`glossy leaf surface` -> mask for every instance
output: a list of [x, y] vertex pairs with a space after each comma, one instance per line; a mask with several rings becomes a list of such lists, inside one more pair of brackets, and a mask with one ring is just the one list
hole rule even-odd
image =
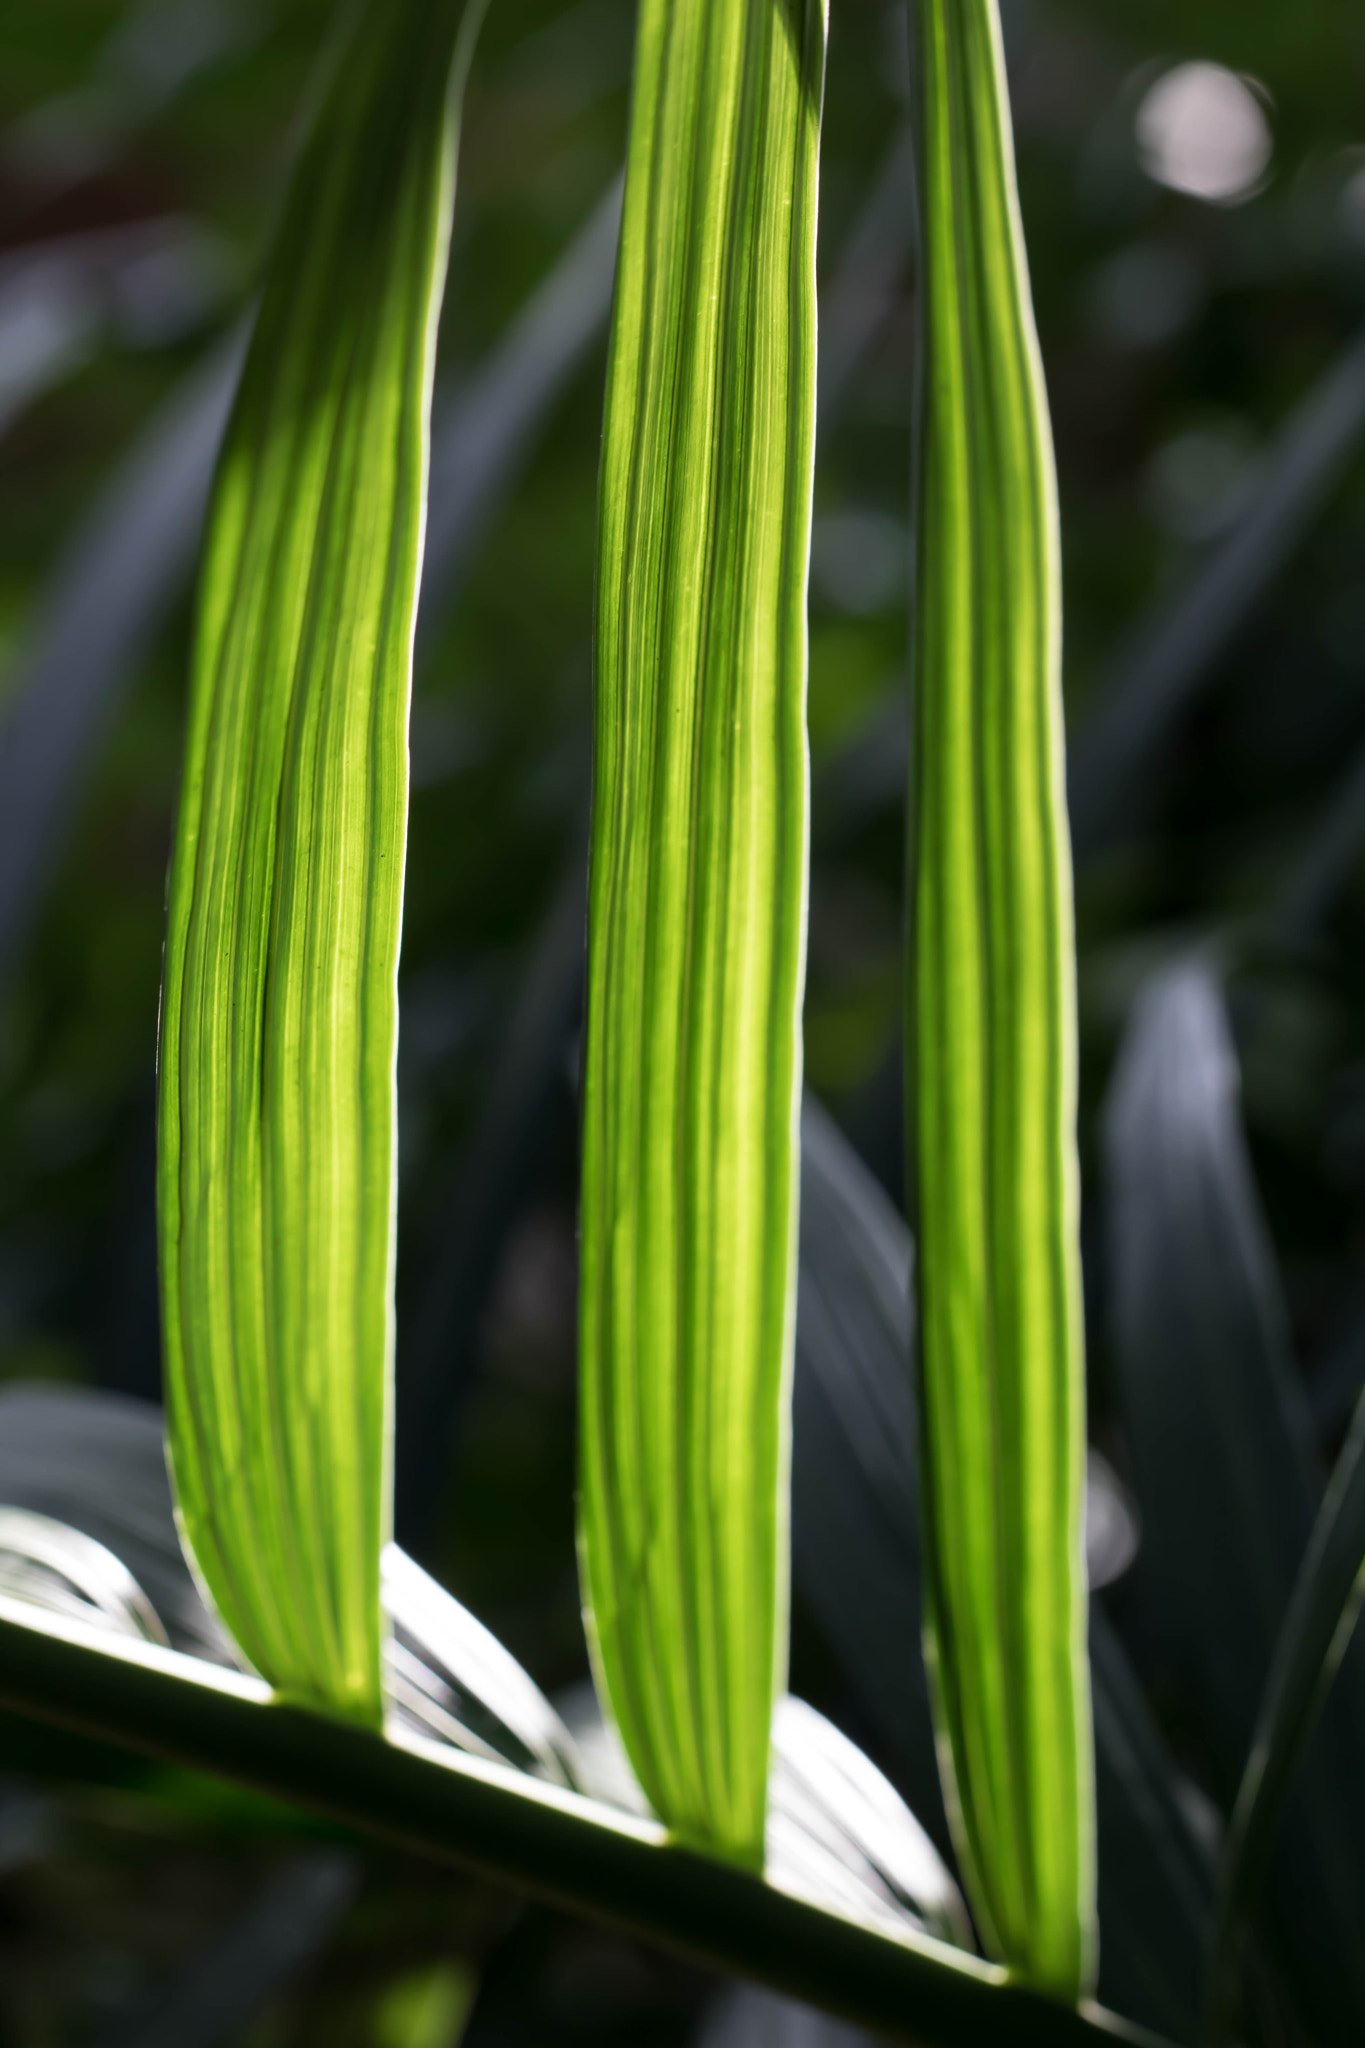
[[[615, 1806], [571, 1798], [501, 1759], [480, 1758], [461, 1736], [435, 1744], [395, 1714], [388, 1739], [277, 1706], [260, 1680], [142, 1644], [0, 1594], [0, 1702], [154, 1754], [221, 1771], [428, 1854], [453, 1858], [585, 1913], [599, 1912], [646, 1935], [866, 2020], [891, 2037], [966, 2047], [997, 2023], [1020, 2043], [1157, 2042], [1096, 2007], [1082, 2015], [1008, 1987], [1004, 1973], [916, 1935], [916, 1922], [954, 1932], [961, 1916], [950, 1882], [918, 1827], [865, 1757], [809, 1709], [788, 1699], [776, 1717], [774, 1782], [779, 1858], [766, 1884], [667, 1847], [659, 1828], [630, 1821], [614, 1784], [602, 1787]], [[168, 1550], [174, 1541], [164, 1477], [141, 1453], [158, 1439], [155, 1408], [86, 1391], [44, 1398], [4, 1439], [11, 1450], [70, 1444], [79, 1457], [95, 1430], [110, 1424], [116, 1447], [99, 1512], [119, 1555], [142, 1560]], [[429, 1581], [421, 1601], [433, 1625], [402, 1600], [430, 1669], [479, 1686], [488, 1705], [529, 1734], [526, 1706], [542, 1729], [562, 1726], [504, 1652], [467, 1668], [468, 1622]], [[61, 1512], [60, 1482], [48, 1466], [45, 1500]], [[601, 1770], [591, 1745], [574, 1759], [590, 1778]], [[71, 1484], [73, 1513], [88, 1501], [81, 1475]], [[8, 1426], [26, 1395], [6, 1394]], [[858, 1924], [869, 1902], [880, 1925]]]
[[170, 1444], [180, 1517], [202, 1577], [243, 1651], [284, 1697], [373, 1723], [382, 1716], [379, 1562], [389, 1520], [396, 994], [407, 799], [407, 725], [413, 619], [423, 528], [431, 361], [453, 186], [451, 91], [461, 76], [478, 13], [447, 0], [367, 8], [342, 53], [290, 189], [216, 483], [201, 580], [184, 782], [172, 869], [162, 1013], [159, 1208]]
[[659, 1816], [684, 1840], [753, 1866], [762, 1860], [771, 1709], [785, 1663], [785, 1417], [793, 1312], [799, 1041], [806, 901], [805, 603], [815, 403], [814, 265], [816, 173], [825, 27], [821, 0], [703, 0], [683, 8], [646, 0], [640, 15], [606, 408], [599, 522], [595, 754], [582, 1190], [580, 1545], [599, 1672], [633, 1765]]
[[[1238, 1065], [1218, 984], [1207, 960], [1185, 957], [1160, 970], [1143, 990], [1119, 1057], [1105, 1118], [1114, 1356], [1145, 1534], [1136, 1577], [1198, 1737], [1212, 1795], [1231, 1812], [1255, 1733], [1257, 1716], [1322, 1492], [1302, 1394], [1288, 1349], [1287, 1315], [1241, 1127]], [[1365, 1747], [1361, 1737], [1363, 1664], [1352, 1654], [1288, 1803], [1268, 1892], [1267, 1946], [1287, 1976], [1310, 2038], [1331, 2043], [1358, 2038], [1365, 1997], [1365, 1964], [1358, 1933], [1365, 1911]]]
[[926, 1645], [963, 1871], [984, 1940], [1031, 1981], [1070, 1998], [1087, 1986], [1093, 1964], [1094, 1825], [1081, 1523], [1085, 1433], [1078, 1281], [1073, 939], [1060, 706], [1058, 541], [1051, 439], [1028, 288], [995, 0], [921, 0], [915, 10], [923, 303], [917, 526], [908, 1084], [919, 1220]]

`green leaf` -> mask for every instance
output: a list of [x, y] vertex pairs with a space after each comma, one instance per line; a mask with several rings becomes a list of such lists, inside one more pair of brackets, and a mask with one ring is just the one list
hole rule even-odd
[[1228, 2039], [1236, 2017], [1237, 1985], [1245, 1929], [1269, 1861], [1289, 1790], [1353, 1635], [1365, 1594], [1365, 1399], [1361, 1399], [1319, 1515], [1280, 1634], [1225, 1848], [1220, 1876], [1211, 1994], [1214, 2040]]
[[[897, 1933], [905, 1923], [967, 1951], [973, 1948], [971, 1929], [960, 1895], [934, 1844], [891, 1783], [851, 1741], [807, 1703], [787, 1693], [774, 1704], [764, 1879], [771, 1887], [840, 1913], [866, 1927]], [[564, 1702], [581, 1767], [578, 1789], [625, 1812], [647, 1816], [648, 1808], [613, 1725], [606, 1721], [592, 1687], [579, 1687]]]
[[[913, 1388], [904, 1369], [913, 1327], [912, 1243], [903, 1221], [830, 1119], [808, 1094], [803, 1108], [800, 1278], [793, 1402], [792, 1533], [794, 1581], [841, 1666], [860, 1714], [876, 1729], [918, 1816], [938, 1834], [933, 1729], [919, 1657], [920, 1569]], [[1090, 1631], [1095, 1724], [1100, 1994], [1112, 2008], [1184, 2042], [1199, 2036], [1212, 1872], [1176, 1795], [1175, 1770], [1099, 1602], [1091, 1600]], [[1087, 1547], [1093, 1534], [1093, 1497], [1088, 1500]]]
[[[0, 1590], [55, 1612], [102, 1618], [107, 1625], [241, 1668], [203, 1604], [179, 1544], [165, 1467], [162, 1412], [154, 1405], [91, 1389], [19, 1389], [0, 1390]], [[393, 1543], [382, 1558], [381, 1595], [392, 1628], [384, 1649], [391, 1723], [570, 1785], [576, 1783], [573, 1744], [557, 1713], [517, 1662], [477, 1619]]]
[[94, 1539], [121, 1561], [149, 1602], [172, 1647], [202, 1658], [230, 1662], [233, 1656], [219, 1624], [209, 1615], [191, 1576], [177, 1535], [167, 1470], [162, 1409], [150, 1403], [91, 1387], [9, 1384], [0, 1390], [0, 1503], [46, 1516]]
[[1159, 2039], [1092, 2005], [1075, 2011], [1009, 1982], [1007, 1973], [902, 1924], [896, 1935], [871, 1928], [742, 1871], [671, 1845], [661, 1828], [510, 1769], [408, 1736], [384, 1740], [368, 1729], [279, 1705], [259, 1680], [24, 1608], [0, 1594], [0, 1706], [254, 1786], [370, 1835], [513, 1886], [570, 1912], [598, 1917], [726, 1973], [738, 1971], [920, 2048], [979, 2048], [983, 2040], [1008, 2040], [1013, 2048], [1101, 2048], [1108, 2041], [1160, 2048]]
[[920, 1234], [926, 1641], [965, 1877], [985, 1941], [1034, 1983], [1073, 1998], [1089, 1983], [1093, 1952], [1094, 1824], [1081, 1524], [1085, 1438], [1074, 1144], [1075, 1047], [1071, 883], [1062, 771], [1057, 520], [1051, 440], [1028, 287], [995, 0], [920, 0], [915, 9], [923, 309], [918, 488], [908, 1093]]
[[814, 429], [816, 171], [825, 28], [822, 0], [645, 0], [640, 15], [601, 473], [595, 747], [582, 1199], [580, 1543], [598, 1668], [632, 1763], [657, 1813], [680, 1838], [753, 1866], [762, 1860], [771, 1704], [785, 1665], [786, 1402], [792, 1340], [799, 1048], [806, 895], [805, 597]]
[[480, 13], [479, 0], [392, 0], [359, 13], [289, 191], [214, 491], [201, 582], [184, 780], [171, 877], [161, 1031], [159, 1209], [170, 1445], [180, 1516], [200, 1574], [243, 1651], [284, 1697], [376, 1724], [382, 1713], [379, 1559], [389, 1522], [396, 990], [407, 798], [406, 734], [414, 605], [422, 538], [431, 362], [453, 187], [453, 113]]

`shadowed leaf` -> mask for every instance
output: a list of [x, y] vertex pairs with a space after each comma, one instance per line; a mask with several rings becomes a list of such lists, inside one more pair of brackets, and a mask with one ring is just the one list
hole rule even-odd
[[[850, 1681], [859, 1711], [874, 1728], [917, 1815], [945, 1845], [931, 1718], [919, 1645], [919, 1548], [913, 1391], [909, 1370], [913, 1320], [911, 1236], [885, 1194], [825, 1112], [808, 1095], [803, 1108], [801, 1258], [794, 1398], [792, 1518], [794, 1576]], [[1101, 1994], [1110, 2006], [1190, 2043], [1199, 2033], [1211, 1870], [1176, 1798], [1174, 1767], [1099, 1603], [1090, 1603], [1095, 1724]], [[1098, 1540], [1097, 1520], [1087, 1499], [1087, 1544]]]
[[855, 1923], [839, 1911], [761, 1882], [756, 1875], [675, 1847], [659, 1827], [498, 1765], [397, 1732], [388, 1740], [347, 1720], [301, 1713], [277, 1702], [260, 1680], [47, 1616], [0, 1596], [0, 1704], [151, 1755], [217, 1771], [413, 1851], [467, 1867], [572, 1911], [601, 1917], [720, 1970], [744, 1970], [794, 1998], [810, 2000], [919, 2048], [976, 2048], [984, 2033], [1003, 2028], [1017, 2048], [1075, 2048], [1125, 2040], [1137, 2048], [1159, 2048], [1158, 2039], [1094, 2007], [1076, 2010], [1011, 1984], [1005, 1972], [921, 1934], [902, 1915], [895, 1934]]
[[1333, 1681], [1352, 1640], [1365, 1590], [1365, 1405], [1358, 1408], [1309, 1543], [1278, 1642], [1226, 1844], [1220, 1877], [1217, 1945], [1213, 1963], [1211, 2001], [1215, 2039], [1227, 2039], [1235, 2019], [1238, 1968], [1246, 1921], [1253, 1911], [1289, 1791]]
[[[1321, 1492], [1305, 1408], [1288, 1355], [1284, 1311], [1237, 1114], [1237, 1067], [1216, 982], [1204, 962], [1186, 959], [1154, 976], [1138, 1003], [1112, 1084], [1105, 1128], [1115, 1355], [1145, 1534], [1138, 1578], [1194, 1710], [1215, 1795], [1230, 1809], [1252, 1742], [1257, 1702], [1265, 1687]], [[1357, 2033], [1365, 2002], [1365, 1961], [1357, 1934], [1365, 1908], [1365, 1759], [1357, 1669], [1325, 1719], [1286, 1822], [1274, 1889], [1273, 1937], [1316, 2038], [1341, 2042]]]

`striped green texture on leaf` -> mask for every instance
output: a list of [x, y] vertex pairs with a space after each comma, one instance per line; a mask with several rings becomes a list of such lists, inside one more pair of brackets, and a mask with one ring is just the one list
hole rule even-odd
[[918, 473], [908, 1082], [920, 1236], [926, 1642], [963, 1868], [984, 1940], [1027, 1979], [1064, 1997], [1085, 1989], [1091, 1975], [1094, 1830], [1082, 1535], [1084, 1384], [1078, 1291], [1073, 938], [1060, 711], [1058, 541], [1050, 431], [1028, 288], [995, 0], [919, 0], [914, 10], [923, 309]]
[[643, 0], [639, 21], [600, 483], [595, 739], [582, 1201], [580, 1544], [597, 1666], [634, 1768], [657, 1813], [680, 1838], [751, 1866], [762, 1860], [772, 1701], [785, 1664], [787, 1406], [793, 1315], [799, 1044], [806, 896], [805, 600], [814, 427], [816, 174], [825, 28], [823, 0]]
[[740, 1971], [918, 2048], [972, 2048], [997, 2037], [1017, 2048], [1165, 2048], [1159, 2039], [1094, 2006], [1077, 2011], [1012, 1984], [1006, 1972], [905, 1925], [893, 1936], [668, 1842], [658, 1825], [416, 1736], [384, 1738], [340, 1719], [324, 1719], [275, 1704], [260, 1681], [46, 1614], [0, 1594], [0, 1705], [149, 1755], [222, 1774], [412, 1852], [446, 1861], [578, 1915], [595, 1916], [728, 1975]]
[[292, 180], [215, 486], [201, 574], [184, 777], [170, 883], [160, 1051], [159, 1219], [170, 1445], [181, 1524], [202, 1578], [245, 1654], [284, 1697], [374, 1723], [382, 1714], [379, 1564], [389, 1521], [396, 991], [407, 803], [407, 725], [414, 604], [423, 529], [431, 366], [453, 188], [453, 109], [477, 23], [479, 0], [387, 0], [356, 15]]

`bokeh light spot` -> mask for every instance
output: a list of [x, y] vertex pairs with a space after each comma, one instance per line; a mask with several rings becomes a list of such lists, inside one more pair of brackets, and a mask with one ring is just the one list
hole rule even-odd
[[1227, 204], [1246, 199], [1258, 188], [1271, 159], [1273, 142], [1262, 99], [1248, 81], [1222, 66], [1207, 62], [1188, 62], [1167, 71], [1148, 89], [1137, 110], [1135, 129], [1140, 161], [1149, 176], [1162, 185], [1204, 200]]

